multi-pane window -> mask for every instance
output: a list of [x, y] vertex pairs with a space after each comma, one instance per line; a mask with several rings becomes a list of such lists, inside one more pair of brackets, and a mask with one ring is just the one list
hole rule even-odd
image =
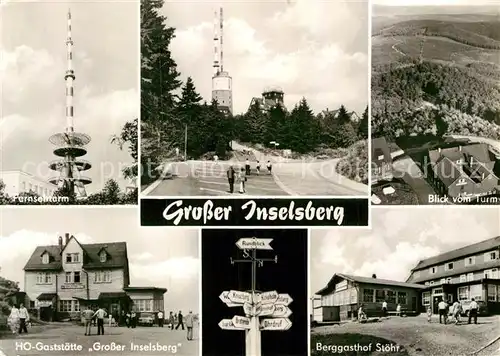
[[67, 253], [66, 256], [66, 263], [76, 263], [80, 262], [80, 254], [78, 253]]
[[363, 289], [363, 302], [365, 302], [370, 303], [374, 301], [374, 295], [375, 291], [372, 289]]
[[495, 285], [488, 285], [488, 301], [495, 302], [497, 301], [497, 286]]
[[391, 303], [395, 304], [396, 302], [396, 292], [394, 291], [387, 291], [387, 297], [386, 299], [387, 303]]
[[385, 291], [383, 290], [376, 290], [376, 300], [374, 300], [378, 303], [381, 303], [385, 301]]
[[110, 283], [111, 281], [111, 272], [109, 271], [97, 271], [95, 274], [95, 283]]
[[79, 302], [78, 300], [60, 300], [59, 303], [59, 311], [64, 312], [78, 312], [80, 311], [80, 307]]
[[407, 293], [405, 292], [398, 292], [398, 302], [399, 304], [403, 304], [406, 305], [407, 303]]
[[430, 292], [424, 292], [422, 295], [422, 305], [426, 306], [430, 305], [430, 301], [431, 295], [430, 297]]
[[42, 256], [42, 263], [44, 264], [48, 264], [49, 262], [49, 255], [50, 254], [46, 253]]
[[474, 274], [472, 273], [468, 273], [466, 277], [467, 281], [467, 282], [475, 280], [474, 279]]
[[143, 299], [141, 300], [134, 300], [134, 305], [137, 311], [142, 312], [149, 312], [153, 311], [153, 300], [149, 299]]
[[36, 284], [51, 284], [52, 282], [52, 278], [51, 274], [47, 273], [38, 273], [37, 276]]

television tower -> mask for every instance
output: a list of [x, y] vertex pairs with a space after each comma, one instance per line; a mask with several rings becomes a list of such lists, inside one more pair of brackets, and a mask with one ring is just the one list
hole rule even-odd
[[90, 162], [78, 158], [86, 155], [87, 151], [85, 147], [91, 140], [90, 136], [83, 133], [74, 132], [74, 109], [73, 105], [74, 89], [73, 83], [75, 79], [72, 60], [73, 60], [73, 45], [71, 29], [71, 11], [68, 9], [67, 24], [67, 38], [66, 42], [67, 54], [67, 68], [65, 73], [66, 91], [66, 125], [65, 132], [53, 134], [48, 140], [56, 147], [53, 152], [59, 158], [49, 163], [49, 168], [54, 171], [58, 172], [57, 176], [48, 180], [53, 184], [56, 184], [60, 189], [70, 194], [75, 193], [78, 198], [82, 198], [86, 197], [86, 193], [85, 186], [93, 182], [90, 178], [82, 176], [80, 172], [85, 171], [91, 168]]
[[224, 71], [223, 42], [223, 10], [221, 7], [219, 13], [216, 11], [214, 15], [214, 59], [213, 63], [214, 73], [212, 79], [212, 100], [216, 100], [221, 111], [228, 113], [232, 113], [233, 109], [232, 96], [232, 77], [230, 77], [228, 72]]

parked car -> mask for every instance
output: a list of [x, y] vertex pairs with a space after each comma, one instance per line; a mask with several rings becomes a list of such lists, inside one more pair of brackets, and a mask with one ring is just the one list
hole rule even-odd
[[138, 319], [138, 325], [153, 326], [154, 324], [155, 318], [154, 314], [150, 313], [141, 313]]

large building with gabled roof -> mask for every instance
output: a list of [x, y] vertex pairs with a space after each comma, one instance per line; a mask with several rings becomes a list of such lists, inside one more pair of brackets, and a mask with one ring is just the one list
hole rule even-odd
[[24, 286], [30, 308], [37, 308], [41, 320], [54, 320], [79, 319], [81, 309], [89, 305], [93, 308], [103, 307], [112, 315], [117, 317], [130, 310], [135, 310], [139, 312], [156, 312], [164, 309], [164, 301], [163, 297], [167, 290], [163, 288], [151, 287], [130, 287], [130, 274], [126, 242], [82, 244], [73, 236], [68, 233], [63, 237], [59, 237], [57, 245], [37, 246], [25, 266]]

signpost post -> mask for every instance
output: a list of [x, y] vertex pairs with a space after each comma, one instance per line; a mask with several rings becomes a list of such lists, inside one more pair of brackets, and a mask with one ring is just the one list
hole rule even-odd
[[[293, 300], [288, 294], [280, 294], [276, 291], [271, 291], [260, 293], [256, 292], [256, 283], [257, 267], [262, 267], [265, 262], [272, 262], [277, 263], [277, 255], [273, 258], [257, 258], [256, 253], [257, 250], [274, 250], [270, 244], [273, 239], [265, 238], [241, 238], [236, 242], [236, 246], [243, 251], [243, 259], [233, 260], [231, 257], [231, 263], [251, 263], [252, 270], [251, 277], [251, 292], [244, 292], [232, 290], [222, 292], [219, 298], [230, 307], [243, 307], [245, 317], [241, 316], [234, 316], [233, 319], [222, 319], [218, 326], [225, 330], [245, 330], [246, 334], [246, 356], [261, 356], [261, 330], [280, 331], [284, 331], [290, 329], [292, 322], [288, 318], [292, 313], [288, 306]], [[270, 318], [260, 320], [261, 316]]]

